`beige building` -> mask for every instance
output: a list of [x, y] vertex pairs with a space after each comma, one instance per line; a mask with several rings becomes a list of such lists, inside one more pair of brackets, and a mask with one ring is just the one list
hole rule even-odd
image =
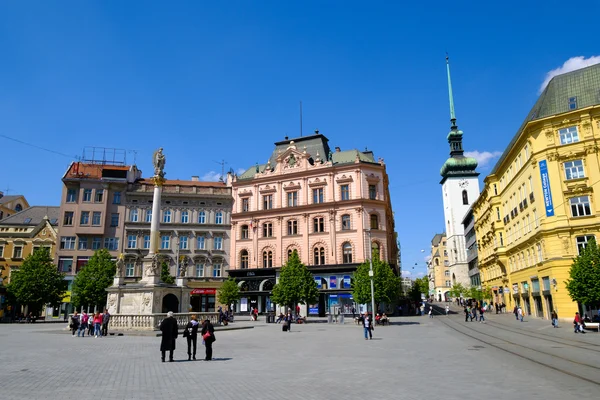
[[29, 205], [27, 201], [23, 195], [6, 195], [0, 190], [0, 220], [8, 217], [29, 207]]
[[452, 283], [447, 250], [447, 239], [445, 233], [435, 234], [431, 242], [430, 262], [428, 262], [429, 294], [430, 297], [434, 297], [436, 301], [444, 301], [448, 297], [448, 293], [451, 288]]

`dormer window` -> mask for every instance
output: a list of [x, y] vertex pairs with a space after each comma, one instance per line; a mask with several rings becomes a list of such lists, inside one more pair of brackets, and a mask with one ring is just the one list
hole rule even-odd
[[574, 97], [569, 97], [568, 102], [568, 106], [569, 110], [573, 110], [577, 109], [577, 98], [576, 96]]

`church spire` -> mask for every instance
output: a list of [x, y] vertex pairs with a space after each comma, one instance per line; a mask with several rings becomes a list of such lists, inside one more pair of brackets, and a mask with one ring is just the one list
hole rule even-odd
[[454, 106], [453, 94], [452, 87], [450, 70], [449, 63], [449, 57], [447, 53], [446, 55], [446, 64], [448, 85], [449, 101], [450, 107], [451, 125], [452, 123], [451, 127], [454, 131], [457, 128], [456, 123], [456, 118]]

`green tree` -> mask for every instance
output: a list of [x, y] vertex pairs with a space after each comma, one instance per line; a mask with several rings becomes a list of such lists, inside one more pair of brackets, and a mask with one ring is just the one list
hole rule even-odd
[[105, 249], [100, 249], [95, 252], [88, 262], [77, 274], [73, 283], [72, 292], [72, 302], [75, 307], [89, 306], [94, 307], [99, 310], [105, 308], [107, 297], [106, 289], [112, 284], [116, 269], [115, 262], [112, 261], [110, 253]]
[[[392, 269], [387, 262], [380, 260], [377, 251], [374, 249], [372, 262], [373, 266], [374, 298], [376, 304], [376, 308], [379, 309], [379, 304], [383, 302], [389, 304], [397, 300], [401, 292], [401, 278], [395, 275]], [[353, 275], [352, 290], [352, 294], [355, 301], [360, 304], [371, 304], [371, 277], [369, 276], [370, 266], [369, 260], [365, 262], [358, 266]]]
[[164, 261], [161, 265], [161, 269], [160, 280], [165, 283], [168, 284], [173, 284], [175, 283], [175, 279], [174, 277], [170, 275], [170, 270], [169, 265], [165, 262]]
[[271, 299], [277, 304], [284, 305], [293, 309], [298, 304], [311, 304], [317, 302], [319, 294], [316, 282], [308, 269], [302, 264], [296, 251], [294, 250], [286, 263], [282, 268], [280, 273], [279, 282], [273, 287]]
[[24, 305], [28, 305], [30, 310], [35, 313], [40, 312], [44, 305], [59, 306], [65, 294], [66, 287], [63, 274], [58, 272], [57, 268], [53, 263], [48, 250], [44, 248], [36, 251], [25, 259], [21, 267], [13, 272], [11, 277], [11, 281], [7, 286], [7, 291], [10, 298]]
[[459, 297], [462, 295], [467, 295], [468, 293], [468, 289], [464, 287], [461, 283], [455, 283], [451, 288], [449, 292], [449, 296], [454, 297]]
[[569, 278], [565, 283], [568, 292], [573, 301], [583, 304], [590, 305], [597, 305], [600, 301], [600, 249], [595, 241], [592, 239], [574, 260], [569, 272]]
[[217, 293], [217, 298], [218, 302], [227, 306], [235, 302], [239, 301], [240, 295], [239, 287], [235, 280], [230, 276], [229, 279], [225, 281]]

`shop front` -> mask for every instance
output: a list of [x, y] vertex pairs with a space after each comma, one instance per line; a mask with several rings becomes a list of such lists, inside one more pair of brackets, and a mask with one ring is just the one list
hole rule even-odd
[[275, 270], [271, 268], [264, 269], [240, 270], [229, 270], [229, 275], [234, 278], [238, 284], [240, 291], [240, 301], [233, 305], [233, 312], [237, 313], [248, 314], [255, 308], [261, 313], [271, 312], [275, 311], [274, 305], [271, 300], [271, 293], [275, 283]]
[[216, 296], [217, 288], [196, 288], [191, 291], [190, 295], [190, 300], [191, 312], [216, 312]]

